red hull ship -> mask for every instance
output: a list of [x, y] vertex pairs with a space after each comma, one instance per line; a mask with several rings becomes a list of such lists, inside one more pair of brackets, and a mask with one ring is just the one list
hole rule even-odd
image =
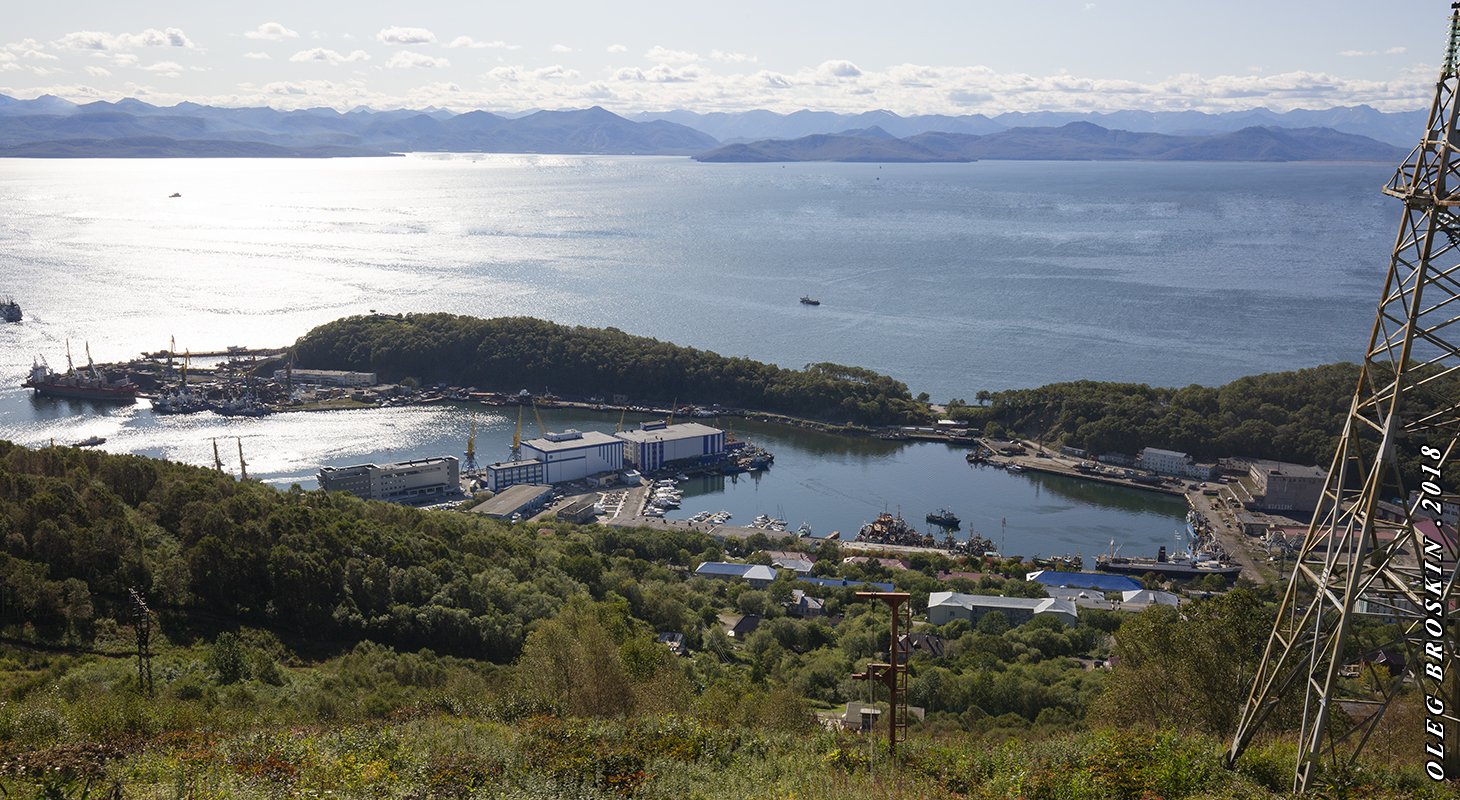
[[111, 380], [91, 362], [88, 349], [88, 364], [86, 369], [78, 371], [70, 366], [70, 356], [68, 347], [68, 372], [56, 373], [43, 363], [34, 363], [30, 378], [21, 385], [34, 389], [38, 395], [107, 402], [134, 403], [139, 388], [126, 377], [116, 380]]

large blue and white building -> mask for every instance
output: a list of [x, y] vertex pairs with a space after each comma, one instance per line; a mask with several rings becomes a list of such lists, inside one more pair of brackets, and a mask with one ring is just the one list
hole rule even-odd
[[626, 457], [644, 472], [653, 472], [667, 465], [678, 463], [688, 464], [717, 459], [725, 451], [725, 433], [718, 429], [698, 423], [682, 423], [670, 425], [662, 421], [641, 423], [640, 429], [620, 432], [614, 435], [627, 447]]
[[522, 461], [539, 461], [542, 465], [542, 482], [552, 484], [582, 479], [588, 476], [622, 469], [624, 462], [624, 443], [612, 435], [592, 431], [582, 432], [570, 429], [559, 433], [547, 433], [543, 437], [521, 442]]

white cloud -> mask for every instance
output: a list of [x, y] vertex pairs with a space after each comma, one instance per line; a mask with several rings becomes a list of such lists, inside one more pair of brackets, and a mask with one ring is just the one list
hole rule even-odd
[[183, 67], [175, 62], [168, 61], [166, 62], [160, 62], [139, 68], [145, 71], [166, 77], [178, 77], [183, 71]]
[[377, 38], [380, 42], [391, 45], [402, 45], [436, 43], [437, 39], [436, 35], [429, 29], [409, 27], [391, 27], [380, 30], [377, 34]]
[[387, 67], [396, 69], [409, 68], [436, 68], [449, 66], [449, 61], [444, 58], [437, 58], [411, 51], [398, 51], [386, 63]]
[[511, 45], [502, 40], [486, 41], [478, 41], [469, 36], [463, 35], [457, 37], [445, 45], [449, 48], [494, 49], [502, 49], [513, 50], [520, 49], [520, 45]]
[[277, 22], [267, 22], [259, 25], [257, 29], [243, 33], [246, 38], [258, 40], [281, 41], [285, 39], [294, 39], [299, 37], [298, 33]]
[[573, 48], [567, 46], [556, 42], [550, 49], [552, 53], [563, 54], [573, 52]]
[[369, 54], [362, 50], [355, 50], [348, 54], [342, 54], [334, 50], [323, 48], [313, 48], [308, 50], [300, 51], [290, 57], [290, 62], [319, 62], [333, 65], [370, 60]]
[[699, 60], [699, 55], [695, 53], [686, 51], [669, 49], [656, 45], [645, 52], [644, 57], [649, 60], [663, 63], [678, 64], [689, 63]]
[[108, 51], [165, 46], [196, 49], [194, 44], [181, 29], [169, 27], [164, 29], [149, 28], [135, 34], [128, 33], [116, 34], [92, 31], [79, 31], [66, 34], [52, 44], [57, 47], [71, 49], [101, 51]]
[[855, 64], [846, 60], [831, 60], [823, 62], [817, 70], [829, 76], [840, 79], [860, 77], [864, 73]]
[[1403, 46], [1390, 47], [1383, 52], [1387, 55], [1400, 55], [1407, 52], [1407, 47]]
[[244, 59], [261, 60], [271, 60], [270, 54], [263, 52], [247, 52], [243, 54]]
[[112, 73], [108, 70], [104, 68], [90, 65], [86, 65], [84, 69], [89, 74], [95, 77], [110, 77]]
[[566, 68], [561, 65], [556, 65], [535, 69], [529, 69], [520, 65], [496, 67], [487, 73], [488, 77], [507, 83], [516, 83], [548, 80], [555, 81], [568, 80], [580, 76], [577, 71]]
[[699, 79], [703, 73], [701, 69], [693, 64], [682, 67], [675, 67], [665, 64], [659, 64], [647, 70], [635, 68], [620, 69], [614, 75], [615, 80], [620, 81], [660, 83], [677, 83], [692, 82]]
[[713, 50], [710, 54], [710, 59], [714, 61], [725, 63], [753, 63], [759, 60], [756, 56], [744, 53]]
[[614, 53], [614, 54], [627, 52], [628, 48], [624, 45], [620, 44], [612, 44], [605, 49], [609, 53]]

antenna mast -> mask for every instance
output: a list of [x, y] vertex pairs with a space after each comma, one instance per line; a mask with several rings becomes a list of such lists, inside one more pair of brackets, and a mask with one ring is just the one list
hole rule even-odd
[[[1460, 608], [1456, 608], [1456, 536], [1440, 530], [1440, 508], [1456, 502], [1460, 464], [1444, 470], [1460, 432], [1460, 404], [1455, 387], [1460, 374], [1460, 341], [1450, 327], [1460, 319], [1460, 145], [1456, 126], [1460, 16], [1460, 2], [1452, 6], [1443, 65], [1422, 139], [1382, 191], [1404, 202], [1400, 225], [1352, 405], [1319, 502], [1299, 552], [1277, 618], [1242, 712], [1227, 761], [1235, 763], [1279, 705], [1291, 700], [1302, 713], [1293, 785], [1299, 793], [1313, 787], [1319, 770], [1351, 767], [1405, 681], [1415, 684], [1428, 712], [1425, 727], [1426, 772], [1435, 780], [1460, 777], [1460, 698], [1457, 693]], [[1350, 627], [1360, 614], [1397, 623], [1399, 637], [1384, 648], [1404, 658], [1400, 669], [1374, 673], [1376, 689], [1341, 680], [1340, 670], [1354, 659]], [[1406, 507], [1385, 515], [1380, 502], [1397, 496]]]

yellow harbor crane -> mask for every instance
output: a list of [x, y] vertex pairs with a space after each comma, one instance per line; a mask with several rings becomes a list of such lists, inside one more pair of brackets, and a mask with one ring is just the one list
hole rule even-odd
[[465, 467], [469, 470], [475, 470], [477, 467], [475, 452], [476, 448], [477, 422], [475, 414], [473, 415], [470, 422], [470, 430], [464, 455], [465, 457]]
[[547, 430], [544, 425], [538, 408], [534, 400], [532, 405], [534, 413], [539, 430], [540, 435], [546, 436]]

